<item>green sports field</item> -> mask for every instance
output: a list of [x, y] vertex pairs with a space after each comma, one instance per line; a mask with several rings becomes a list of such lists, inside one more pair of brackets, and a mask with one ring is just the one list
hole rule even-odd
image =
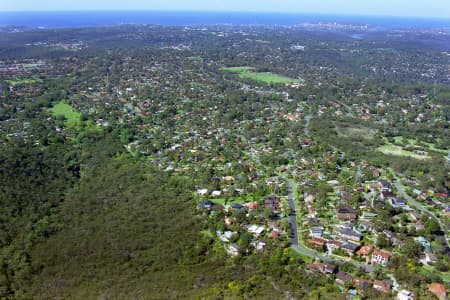
[[65, 125], [68, 127], [76, 127], [80, 124], [80, 120], [81, 114], [74, 108], [63, 100], [62, 100], [54, 106], [51, 110], [53, 116], [57, 117], [61, 115], [63, 115], [65, 119]]
[[273, 83], [280, 83], [284, 84], [293, 83], [297, 83], [302, 82], [302, 80], [276, 74], [269, 72], [254, 72], [254, 67], [242, 66], [240, 67], [234, 67], [222, 68], [221, 70], [230, 72], [238, 74], [239, 77], [245, 79], [249, 79], [266, 83], [268, 84]]

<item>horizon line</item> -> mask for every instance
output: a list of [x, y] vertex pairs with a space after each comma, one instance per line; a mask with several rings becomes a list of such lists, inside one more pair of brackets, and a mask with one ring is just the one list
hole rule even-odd
[[403, 18], [433, 20], [437, 20], [450, 21], [450, 17], [427, 16], [407, 15], [366, 14], [356, 13], [337, 13], [315, 12], [305, 12], [279, 11], [257, 10], [182, 10], [160, 9], [144, 9], [146, 10], [138, 9], [78, 9], [74, 10], [0, 10], [0, 13], [64, 13], [73, 12], [77, 13], [90, 12], [161, 12], [168, 13], [166, 12], [181, 13], [232, 13], [255, 14], [275, 14], [298, 15], [336, 16], [359, 17], [371, 17], [394, 18]]

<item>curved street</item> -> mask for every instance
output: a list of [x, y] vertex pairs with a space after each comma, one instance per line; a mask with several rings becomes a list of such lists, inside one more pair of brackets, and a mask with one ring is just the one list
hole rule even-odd
[[289, 224], [291, 237], [290, 235], [292, 247], [293, 246], [298, 246], [298, 240], [299, 242], [298, 233], [298, 225], [296, 219], [296, 209], [295, 202], [293, 194], [293, 181], [289, 179], [288, 184], [288, 202], [291, 213], [288, 217]]
[[[289, 226], [291, 230], [291, 234], [290, 238], [291, 242], [291, 248], [300, 254], [308, 257], [321, 260], [327, 263], [334, 263], [338, 265], [341, 265], [345, 263], [350, 263], [357, 268], [365, 270], [367, 272], [372, 272], [374, 268], [370, 265], [360, 263], [351, 259], [347, 259], [336, 256], [332, 256], [320, 253], [312, 249], [308, 248], [304, 245], [302, 241], [299, 237], [299, 230], [297, 220], [297, 210], [296, 205], [295, 198], [293, 194], [294, 188], [294, 180], [290, 179], [288, 182], [288, 204], [291, 212], [288, 218]], [[309, 137], [309, 124], [312, 117], [311, 108], [308, 114], [305, 118], [305, 123], [304, 134]]]
[[396, 180], [394, 184], [396, 188], [398, 193], [412, 206], [416, 208], [429, 217], [434, 219], [435, 220], [436, 220], [440, 227], [442, 232], [444, 233], [444, 239], [448, 248], [449, 246], [449, 239], [447, 234], [448, 230], [447, 229], [442, 223], [439, 218], [438, 218], [431, 212], [422, 206], [422, 204], [415, 200], [407, 194], [403, 185], [401, 184], [400, 179], [393, 171], [394, 170], [389, 169], [389, 171], [393, 176]]
[[309, 125], [312, 118], [312, 111], [310, 107], [309, 110], [308, 114], [305, 118], [305, 122], [304, 133], [305, 136], [309, 136]]
[[296, 205], [293, 193], [293, 188], [294, 184], [293, 180], [288, 180], [288, 201], [291, 212], [290, 216], [288, 218], [291, 230], [291, 248], [300, 254], [306, 256], [316, 259], [320, 259], [327, 263], [334, 263], [338, 265], [341, 265], [347, 262], [352, 264], [357, 268], [365, 270], [367, 272], [373, 272], [373, 267], [369, 265], [357, 262], [351, 259], [346, 259], [335, 256], [325, 255], [316, 251], [306, 247], [299, 238], [298, 231], [298, 226], [296, 218]]

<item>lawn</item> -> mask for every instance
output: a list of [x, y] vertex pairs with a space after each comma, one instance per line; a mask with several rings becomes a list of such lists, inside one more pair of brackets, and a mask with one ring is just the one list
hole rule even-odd
[[356, 137], [358, 138], [369, 139], [369, 140], [374, 138], [376, 131], [376, 130], [367, 127], [361, 126], [347, 127], [343, 127], [337, 126], [336, 130], [339, 136], [342, 136], [348, 138]]
[[445, 272], [447, 273], [441, 273], [441, 278], [446, 282], [450, 282], [450, 272]]
[[403, 148], [395, 145], [389, 144], [390, 145], [385, 145], [378, 148], [376, 149], [379, 151], [383, 153], [388, 155], [403, 156], [410, 157], [416, 159], [423, 160], [428, 159], [431, 157], [427, 155], [418, 154], [410, 151], [403, 150]]
[[238, 74], [239, 77], [245, 79], [250, 79], [270, 84], [271, 83], [285, 83], [283, 84], [291, 83], [295, 83], [302, 82], [302, 80], [276, 74], [269, 72], [254, 72], [254, 67], [242, 66], [240, 67], [235, 67], [221, 68], [221, 70], [230, 72]]
[[242, 73], [247, 72], [255, 69], [252, 67], [244, 66], [240, 66], [242, 67], [224, 67], [219, 70], [226, 71], [234, 73]]
[[39, 78], [33, 78], [19, 79], [20, 78], [13, 80], [5, 80], [5, 81], [13, 86], [25, 84], [43, 83], [43, 80]]
[[441, 153], [446, 154], [448, 153], [448, 151], [443, 149], [439, 149], [435, 147], [435, 144], [431, 143], [424, 142], [420, 142], [414, 139], [407, 139], [401, 136], [395, 136], [394, 139], [395, 144], [406, 145], [412, 145], [422, 147], [421, 145], [423, 145], [424, 148], [428, 148], [430, 150]]
[[209, 230], [203, 230], [200, 232], [204, 235], [203, 236], [212, 238], [214, 237], [213, 233]]
[[269, 72], [245, 72], [238, 74], [240, 78], [256, 80], [256, 81], [260, 81], [266, 83], [285, 83], [283, 84], [292, 83], [296, 83], [301, 82], [301, 80], [288, 77], [276, 74]]
[[439, 275], [442, 279], [442, 280], [446, 282], [450, 282], [450, 272], [441, 272], [437, 271], [434, 267], [428, 265], [424, 265], [422, 266], [424, 274], [425, 273], [431, 273]]
[[295, 249], [289, 248], [289, 250], [288, 255], [292, 258], [300, 258], [307, 263], [311, 262], [314, 260], [308, 256], [303, 255], [294, 250]]
[[411, 144], [415, 144], [415, 140], [411, 139], [406, 139], [401, 136], [397, 136], [393, 137], [395, 143], [400, 144], [407, 142], [407, 143]]
[[189, 86], [193, 88], [200, 88], [206, 86], [206, 84], [199, 82], [193, 82], [189, 83]]
[[225, 200], [227, 199], [223, 198], [212, 198], [209, 200], [217, 204], [225, 205]]
[[228, 197], [227, 203], [225, 198], [210, 198], [211, 201], [217, 204], [221, 204], [223, 205], [228, 204], [229, 206], [232, 202], [233, 203], [243, 204], [250, 201], [245, 201], [247, 200], [243, 197], [230, 197], [229, 199]]
[[79, 126], [81, 121], [80, 122], [81, 113], [79, 112], [74, 108], [63, 100], [62, 100], [54, 106], [51, 110], [53, 116], [57, 117], [62, 115], [65, 119], [65, 125], [68, 127], [75, 127]]
[[[261, 197], [260, 195], [256, 194], [249, 194], [245, 195], [229, 197], [227, 203], [228, 205], [232, 203], [244, 204], [249, 202], [258, 201]], [[216, 198], [212, 197], [209, 200], [217, 204], [220, 204], [225, 205], [225, 198], [220, 197]]]

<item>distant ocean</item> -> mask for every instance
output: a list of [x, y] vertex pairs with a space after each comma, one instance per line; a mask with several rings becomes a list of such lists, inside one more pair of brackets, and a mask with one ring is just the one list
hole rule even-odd
[[12, 25], [17, 26], [54, 28], [75, 27], [82, 27], [125, 24], [150, 24], [168, 26], [199, 25], [214, 25], [219, 24], [242, 25], [294, 25], [303, 23], [336, 22], [342, 24], [367, 25], [371, 28], [380, 30], [422, 28], [450, 29], [450, 19], [430, 19], [386, 17], [360, 16], [326, 15], [268, 13], [210, 12], [189, 12], [125, 11], [93, 11], [83, 12], [0, 12], [0, 26]]

